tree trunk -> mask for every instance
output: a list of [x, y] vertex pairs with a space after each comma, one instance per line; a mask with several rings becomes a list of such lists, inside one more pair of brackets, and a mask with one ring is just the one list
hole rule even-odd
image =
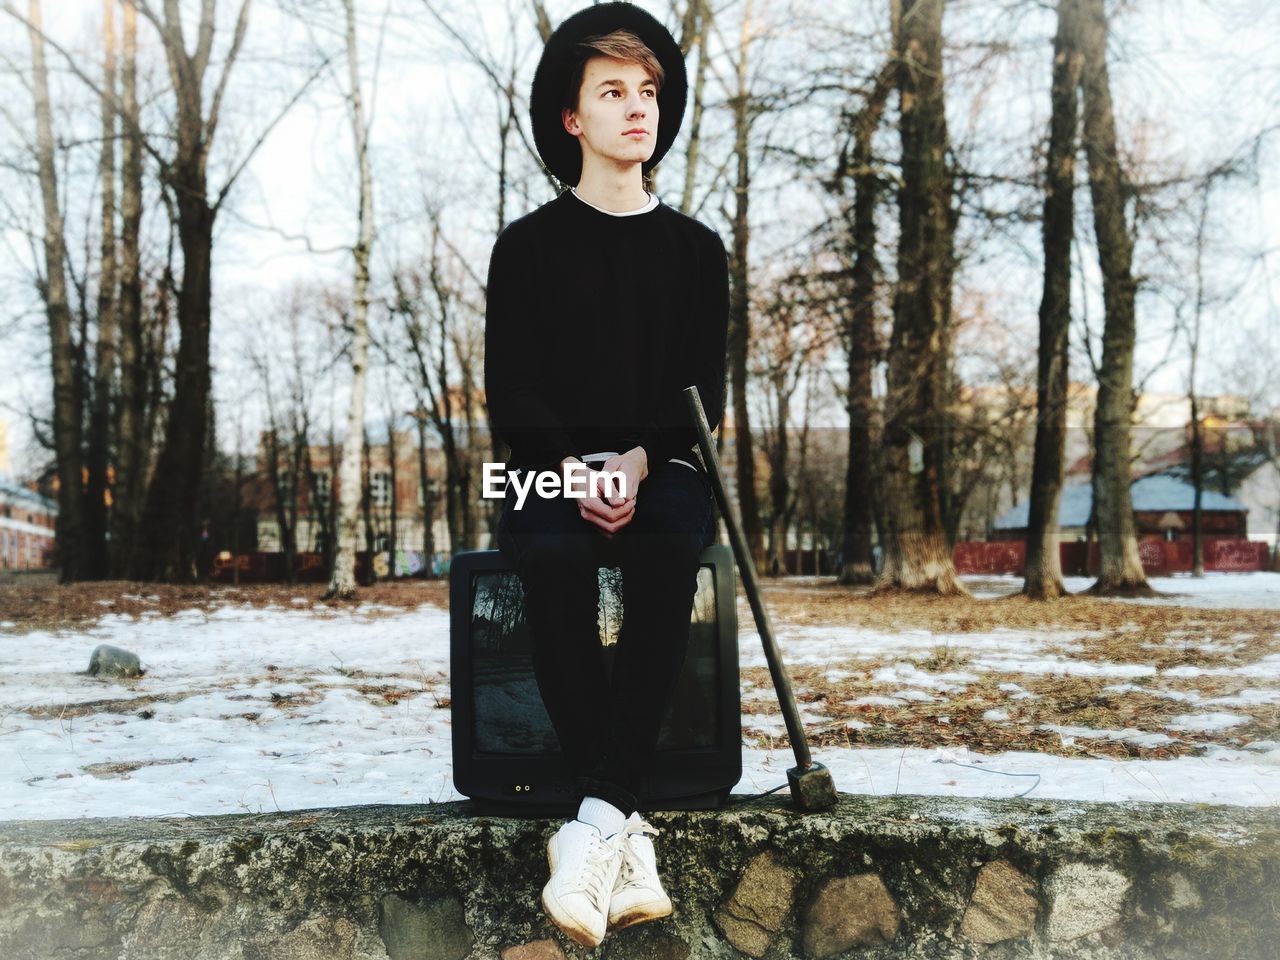
[[872, 139], [880, 124], [896, 75], [896, 63], [892, 62], [881, 68], [867, 102], [854, 119], [854, 142], [851, 163], [855, 195], [851, 231], [853, 253], [850, 303], [845, 336], [848, 352], [848, 401], [849, 435], [842, 536], [842, 564], [837, 578], [845, 585], [868, 584], [875, 581], [872, 534], [874, 493], [872, 436], [871, 423], [874, 407], [872, 387], [873, 363], [879, 352], [875, 324], [875, 299], [879, 266], [876, 250], [877, 234], [875, 216], [881, 185], [872, 165]]
[[465, 495], [461, 488], [459, 465], [460, 454], [451, 425], [442, 437], [442, 445], [445, 458], [446, 512], [446, 522], [449, 533], [451, 557], [467, 549], [465, 525], [462, 501]]
[[237, 420], [233, 497], [233, 521], [231, 533], [232, 573], [232, 582], [234, 586], [238, 586], [240, 582], [240, 571], [239, 556], [241, 551], [240, 542], [241, 515], [243, 507], [242, 498], [243, 468], [243, 458], [241, 444], [241, 432]]
[[455, 337], [455, 355], [459, 365], [461, 376], [463, 416], [466, 432], [466, 447], [459, 451], [458, 471], [465, 550], [476, 549], [477, 543], [476, 498], [473, 493], [473, 463], [476, 452], [473, 440], [477, 434], [475, 400], [476, 392], [472, 372], [473, 367], [471, 354], [463, 349], [459, 338]]
[[431, 490], [426, 437], [426, 417], [420, 415], [416, 418], [418, 435], [418, 456], [419, 482], [422, 495], [423, 525], [424, 579], [432, 579], [434, 572], [433, 561], [435, 548], [433, 524], [434, 518], [434, 497]]
[[364, 533], [364, 548], [368, 561], [365, 584], [376, 582], [377, 574], [374, 561], [375, 533], [372, 517], [372, 490], [371, 477], [372, 455], [367, 428], [362, 441], [362, 459], [361, 508], [360, 512]]
[[[403, 304], [402, 313], [417, 376], [417, 387], [425, 393], [421, 416], [430, 420], [440, 438], [445, 468], [444, 483], [444, 512], [451, 556], [467, 548], [468, 525], [462, 501], [469, 486], [470, 475], [460, 445], [454, 417], [453, 393], [450, 388], [447, 345], [454, 340], [450, 328], [452, 314], [449, 308], [449, 295], [438, 268], [439, 223], [435, 223], [429, 269], [429, 282], [437, 304], [435, 338], [430, 337], [422, 319], [420, 289], [416, 286], [411, 290], [404, 286], [405, 277], [395, 276], [398, 301]], [[495, 450], [495, 460], [502, 461], [501, 450]], [[497, 435], [490, 431], [491, 445]], [[470, 376], [466, 376], [463, 383], [471, 384]], [[438, 352], [429, 354], [434, 345]], [[490, 533], [495, 532], [491, 519]]]
[[88, 573], [84, 545], [80, 391], [77, 384], [75, 353], [65, 275], [65, 240], [62, 215], [59, 205], [53, 130], [42, 34], [42, 13], [39, 0], [29, 0], [29, 15], [37, 141], [37, 164], [44, 214], [45, 287], [43, 293], [49, 325], [53, 390], [53, 432], [58, 484], [58, 516], [56, 522], [56, 554], [62, 583], [83, 579]]
[[332, 577], [337, 552], [339, 504], [338, 478], [341, 450], [336, 441], [333, 418], [330, 416], [327, 443], [326, 460], [330, 474], [327, 499], [328, 531], [324, 554], [324, 561], [328, 576]]
[[93, 579], [106, 579], [111, 573], [108, 532], [108, 503], [112, 498], [108, 474], [111, 432], [110, 427], [116, 344], [117, 268], [115, 246], [115, 156], [116, 42], [114, 18], [115, 0], [103, 0], [104, 94], [101, 99], [102, 142], [100, 154], [99, 172], [102, 188], [102, 209], [101, 264], [98, 297], [98, 328], [87, 452], [86, 531], [87, 575]]
[[388, 448], [389, 492], [388, 526], [389, 578], [394, 579], [397, 574], [396, 558], [398, 543], [397, 516], [398, 510], [397, 483], [397, 458], [398, 454], [394, 424], [395, 422], [394, 411], [390, 409], [388, 417]]
[[951, 183], [946, 163], [947, 135], [942, 64], [942, 19], [944, 0], [903, 0], [898, 36], [903, 184], [900, 194], [900, 230], [897, 290], [889, 355], [889, 377], [884, 445], [889, 476], [885, 494], [889, 530], [884, 565], [876, 589], [894, 588], [951, 594], [967, 592], [956, 575], [946, 537], [941, 508], [939, 441], [946, 362], [945, 329], [949, 312], [952, 250]]
[[[294, 530], [288, 509], [289, 495], [288, 486], [282, 479], [280, 473], [281, 454], [279, 433], [274, 413], [269, 413], [269, 421], [266, 440], [267, 476], [272, 490], [274, 510], [276, 516], [278, 537], [284, 561], [286, 583], [292, 584], [296, 582], [294, 556]], [[270, 388], [268, 380], [268, 392]]]
[[203, 161], [175, 171], [180, 237], [184, 267], [177, 312], [180, 336], [175, 366], [174, 395], [168, 411], [163, 445], [146, 497], [137, 552], [133, 566], [135, 579], [189, 582], [196, 580], [196, 551], [198, 499], [203, 472], [210, 379], [210, 276], [213, 211], [207, 203]]
[[355, 17], [352, 0], [343, 0], [346, 16], [346, 39], [353, 127], [360, 179], [359, 238], [354, 250], [355, 272], [353, 306], [353, 337], [351, 346], [352, 384], [340, 471], [340, 504], [337, 525], [337, 547], [331, 578], [325, 598], [354, 596], [356, 589], [354, 568], [357, 545], [360, 492], [360, 456], [363, 436], [368, 344], [369, 266], [374, 237], [372, 183], [368, 153], [356, 38]]
[[142, 150], [140, 116], [136, 83], [136, 8], [130, 3], [123, 4], [122, 111], [124, 115], [121, 199], [120, 269], [118, 309], [120, 378], [115, 481], [112, 487], [111, 531], [113, 576], [122, 577], [128, 572], [130, 546], [135, 542], [142, 508], [149, 443], [147, 416], [148, 378], [142, 320], [142, 298], [139, 236], [142, 211]]
[[737, 67], [737, 94], [732, 100], [735, 136], [734, 150], [737, 163], [737, 172], [734, 190], [735, 204], [732, 222], [732, 249], [729, 265], [731, 276], [730, 306], [728, 325], [728, 355], [732, 393], [736, 481], [740, 516], [747, 545], [757, 566], [763, 568], [764, 546], [760, 512], [756, 489], [756, 476], [747, 392], [750, 343], [749, 263], [748, 256], [750, 231], [749, 222], [750, 156], [749, 132], [752, 120], [747, 68], [753, 4], [748, 0], [743, 22]]
[[1130, 491], [1131, 421], [1134, 403], [1132, 377], [1135, 330], [1135, 282], [1131, 271], [1133, 243], [1126, 225], [1125, 205], [1130, 192], [1120, 167], [1106, 59], [1108, 25], [1103, 0], [1082, 0], [1082, 32], [1084, 111], [1084, 139], [1089, 168], [1096, 238], [1103, 281], [1105, 320], [1095, 422], [1096, 459], [1094, 464], [1093, 485], [1099, 547], [1099, 572], [1091, 593], [1150, 593], [1138, 552]]
[[1037, 599], [1051, 599], [1064, 595], [1058, 536], [1058, 511], [1063, 480], [1069, 364], [1068, 341], [1070, 322], [1071, 247], [1074, 228], [1074, 188], [1078, 117], [1078, 91], [1082, 62], [1079, 46], [1079, 0], [1059, 0], [1057, 34], [1055, 38], [1052, 90], [1052, 111], [1043, 219], [1044, 283], [1039, 316], [1039, 330], [1036, 433], [1030, 497], [1023, 593]]
[[1191, 370], [1192, 383], [1191, 398], [1192, 443], [1191, 458], [1191, 472], [1194, 491], [1193, 498], [1192, 525], [1193, 554], [1192, 573], [1194, 577], [1202, 578], [1204, 574], [1203, 512], [1202, 506], [1203, 486], [1203, 436], [1197, 399], [1194, 388], [1195, 360], [1193, 355]]
[[789, 462], [789, 438], [787, 432], [790, 392], [786, 381], [788, 360], [784, 346], [778, 361], [783, 370], [775, 370], [773, 387], [775, 412], [776, 436], [771, 444], [765, 443], [770, 469], [769, 479], [770, 507], [767, 548], [768, 558], [767, 574], [772, 577], [786, 574], [785, 555], [791, 493], [790, 479], [788, 475]]
[[1203, 256], [1205, 241], [1205, 231], [1212, 180], [1204, 185], [1196, 239], [1196, 298], [1189, 337], [1189, 396], [1192, 431], [1191, 458], [1191, 476], [1194, 492], [1192, 520], [1192, 536], [1193, 544], [1192, 573], [1195, 578], [1204, 577], [1204, 543], [1203, 530], [1204, 442], [1197, 390], [1197, 372], [1202, 318], [1205, 298], [1203, 268]]
[[[329, 492], [320, 490], [319, 473], [315, 468], [310, 442], [305, 449], [305, 469], [308, 487], [309, 514], [314, 515], [314, 521], [318, 530], [312, 537], [312, 543], [318, 542], [324, 547], [319, 551], [327, 564], [330, 555], [333, 533], [332, 517], [328, 506]], [[331, 489], [334, 472], [331, 457], [328, 461], [329, 480], [326, 486]]]
[[706, 38], [713, 14], [706, 0], [690, 0], [686, 9], [685, 30], [681, 46], [687, 57], [689, 50], [696, 45], [698, 58], [691, 86], [691, 99], [688, 142], [686, 150], [684, 178], [680, 204], [680, 211], [687, 214], [693, 209], [696, 178], [701, 148], [701, 137], [705, 84], [708, 61]]

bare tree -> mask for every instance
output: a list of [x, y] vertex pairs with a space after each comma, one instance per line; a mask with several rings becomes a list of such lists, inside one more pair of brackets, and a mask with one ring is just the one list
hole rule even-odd
[[422, 502], [421, 511], [423, 527], [423, 541], [422, 545], [424, 557], [423, 579], [431, 579], [434, 575], [434, 566], [435, 544], [434, 527], [435, 509], [434, 482], [430, 473], [427, 449], [427, 426], [429, 419], [420, 405], [413, 413], [418, 443], [418, 465], [419, 485]]
[[1136, 331], [1135, 293], [1136, 284], [1132, 271], [1133, 241], [1127, 224], [1125, 206], [1133, 191], [1120, 165], [1106, 56], [1108, 22], [1103, 0], [1081, 0], [1081, 46], [1083, 57], [1084, 135], [1106, 312], [1095, 415], [1096, 454], [1092, 479], [1099, 546], [1099, 574], [1090, 591], [1096, 593], [1144, 593], [1150, 591], [1138, 552], [1131, 496], [1131, 419], [1134, 407], [1133, 360]]
[[359, 518], [363, 526], [364, 536], [364, 548], [368, 562], [366, 570], [366, 583], [374, 583], [377, 578], [377, 571], [374, 562], [374, 547], [375, 535], [372, 511], [372, 453], [367, 424], [362, 435], [360, 467], [361, 474], [359, 510]]
[[850, 585], [872, 583], [875, 578], [872, 537], [873, 508], [876, 498], [873, 467], [872, 422], [875, 411], [872, 383], [873, 363], [882, 352], [876, 327], [876, 296], [879, 268], [877, 253], [876, 209], [884, 187], [873, 163], [872, 141], [896, 81], [896, 61], [890, 61], [878, 71], [861, 107], [849, 119], [850, 142], [843, 145], [831, 186], [840, 190], [846, 178], [852, 181], [855, 202], [847, 213], [848, 263], [846, 283], [849, 291], [844, 334], [848, 373], [847, 402], [849, 433], [839, 582]]
[[971, 353], [963, 358], [973, 367], [979, 361], [996, 366], [994, 372], [982, 382], [957, 384], [950, 397], [946, 414], [950, 439], [948, 447], [949, 465], [946, 478], [950, 491], [944, 522], [948, 544], [953, 546], [966, 531], [961, 525], [981, 521], [981, 528], [968, 527], [969, 536], [988, 536], [988, 522], [994, 519], [989, 510], [991, 496], [981, 498], [985, 503], [973, 504], [978, 491], [993, 491], [1005, 482], [1014, 490], [1024, 489], [1017, 462], [1034, 427], [1035, 409], [1033, 392], [1025, 379], [1029, 365], [1021, 355], [1003, 356], [990, 352], [990, 344], [983, 344], [988, 352], [981, 356]]
[[367, 131], [359, 65], [355, 15], [352, 0], [343, 0], [346, 17], [346, 43], [349, 83], [346, 93], [350, 112], [359, 172], [359, 200], [358, 239], [353, 249], [355, 272], [350, 353], [352, 370], [351, 392], [341, 462], [337, 478], [339, 493], [336, 553], [326, 598], [354, 596], [356, 589], [354, 574], [359, 501], [361, 447], [365, 432], [364, 424], [367, 361], [369, 341], [368, 319], [370, 299], [370, 258], [374, 241], [373, 186], [368, 153]]
[[1044, 281], [1039, 316], [1037, 403], [1035, 447], [1031, 485], [1023, 593], [1037, 599], [1053, 599], [1065, 593], [1062, 579], [1058, 533], [1058, 509], [1063, 481], [1069, 359], [1068, 341], [1071, 313], [1071, 246], [1074, 233], [1074, 192], [1078, 118], [1078, 91], [1083, 60], [1080, 48], [1080, 0], [1058, 0], [1058, 27], [1054, 42], [1051, 125], [1046, 170], [1043, 223]]
[[[248, 349], [249, 360], [259, 374], [266, 403], [267, 425], [263, 438], [268, 483], [271, 489], [287, 582], [295, 583], [297, 579], [297, 554], [304, 545], [299, 543], [299, 511], [304, 495], [309, 505], [320, 499], [310, 464], [313, 386], [322, 371], [312, 364], [315, 359], [303, 326], [305, 308], [300, 290], [294, 289], [284, 310], [288, 327], [287, 367], [281, 372], [273, 360], [279, 353], [276, 344], [251, 344]], [[284, 407], [282, 411], [278, 393], [282, 393]]]
[[[163, 442], [143, 498], [136, 534], [129, 543], [128, 574], [143, 579], [190, 580], [197, 575], [196, 551], [203, 470], [209, 420], [210, 268], [214, 222], [235, 183], [276, 123], [312, 82], [309, 78], [245, 151], [213, 198], [208, 196], [207, 163], [216, 135], [228, 82], [245, 40], [251, 0], [243, 0], [210, 97], [206, 98], [206, 82], [214, 51], [217, 0], [203, 0], [197, 22], [195, 49], [188, 53], [180, 6], [177, 0], [166, 0], [158, 12], [149, 0], [124, 0], [126, 39], [125, 91], [132, 96], [132, 55], [134, 14], [140, 14], [154, 26], [161, 40], [176, 105], [174, 129], [163, 137], [149, 137], [138, 121], [135, 98], [132, 109], [83, 70], [78, 56], [62, 47], [6, 2], [3, 11], [27, 24], [49, 46], [59, 52], [72, 72], [98, 95], [111, 101], [127, 131], [126, 144], [136, 144], [156, 161], [165, 202], [183, 253], [182, 279], [177, 288], [176, 318], [179, 336], [172, 380], [173, 394], [163, 418]], [[128, 259], [132, 256], [126, 242], [121, 317], [124, 349], [133, 350], [138, 340], [130, 336], [132, 288], [137, 289]], [[130, 193], [134, 188], [130, 158], [126, 157], [124, 227], [133, 230]], [[132, 429], [140, 419], [135, 406], [124, 423]], [[142, 468], [135, 457], [129, 465], [135, 478]], [[131, 358], [124, 357], [126, 374]]]
[[952, 185], [946, 161], [947, 143], [941, 32], [944, 0], [902, 0], [901, 16], [894, 29], [898, 52], [903, 180], [899, 204], [900, 233], [893, 331], [890, 344], [887, 407], [884, 443], [888, 477], [885, 496], [888, 531], [884, 566], [876, 587], [923, 590], [946, 594], [966, 592], [955, 573], [942, 515], [940, 423], [945, 393], [946, 347], [953, 267]]
[[207, 162], [217, 129], [226, 86], [247, 32], [250, 0], [243, 0], [230, 46], [206, 113], [204, 90], [206, 73], [212, 59], [216, 9], [213, 0], [203, 2], [194, 52], [188, 52], [177, 0], [167, 0], [160, 15], [144, 0], [133, 0], [137, 9], [158, 31], [163, 45], [177, 107], [174, 157], [162, 166], [162, 176], [176, 199], [178, 232], [183, 254], [183, 271], [177, 313], [179, 332], [173, 395], [166, 422], [164, 440], [147, 493], [131, 571], [136, 578], [184, 581], [195, 579], [199, 480], [203, 472], [211, 375], [209, 366], [212, 238], [215, 218], [239, 171], [231, 176], [211, 203], [208, 193]]
[[702, 148], [702, 124], [705, 105], [705, 87], [709, 61], [706, 40], [711, 19], [714, 15], [707, 0], [687, 0], [680, 39], [680, 47], [687, 60], [691, 50], [697, 49], [697, 62], [692, 79], [689, 130], [685, 156], [684, 182], [680, 202], [681, 212], [692, 213], [696, 180]]
[[[508, 63], [500, 63], [498, 57], [489, 48], [487, 41], [469, 34], [461, 19], [456, 23], [441, 12], [437, 0], [422, 0], [422, 7], [430, 18], [480, 71], [499, 100], [498, 118], [497, 199], [496, 233], [500, 233], [508, 221], [506, 206], [508, 191], [516, 184], [515, 161], [522, 156], [528, 159], [543, 181], [555, 192], [561, 187], [552, 174], [542, 166], [531, 134], [520, 121], [520, 117], [527, 114], [527, 104], [523, 103], [517, 76], [521, 54], [513, 46]], [[530, 0], [538, 37], [544, 45], [555, 28], [543, 0]], [[474, 124], [474, 117], [459, 117], [459, 123], [469, 127]], [[486, 167], [493, 163], [490, 156], [481, 153], [480, 158]], [[514, 35], [517, 29], [513, 22], [509, 32]], [[513, 141], [524, 149], [518, 150], [513, 147]], [[469, 141], [474, 150], [477, 145]]]
[[85, 524], [87, 575], [95, 580], [110, 576], [111, 564], [108, 548], [108, 469], [111, 433], [110, 427], [116, 347], [117, 264], [115, 246], [115, 134], [116, 42], [114, 18], [115, 0], [103, 0], [103, 90], [108, 93], [100, 98], [102, 131], [99, 164], [102, 204], [101, 252], [97, 310], [98, 325], [86, 454], [87, 478]]
[[407, 345], [405, 377], [418, 399], [418, 408], [440, 438], [445, 464], [445, 515], [449, 531], [451, 554], [473, 547], [477, 527], [473, 503], [475, 422], [477, 415], [474, 401], [478, 346], [463, 326], [466, 322], [458, 294], [446, 277], [440, 246], [444, 237], [437, 213], [431, 213], [432, 239], [426, 270], [404, 269], [392, 274], [396, 292], [394, 312], [399, 315]]
[[730, 225], [732, 238], [729, 258], [730, 292], [727, 342], [729, 375], [732, 394], [735, 468], [739, 509], [745, 538], [757, 565], [764, 565], [763, 533], [756, 487], [755, 457], [748, 398], [748, 362], [751, 338], [749, 283], [749, 249], [750, 235], [749, 204], [751, 180], [751, 128], [758, 111], [749, 87], [749, 52], [758, 26], [753, 17], [753, 0], [746, 0], [734, 66], [736, 86], [729, 92], [729, 103], [733, 118], [734, 140], [733, 155], [736, 162], [736, 175], [733, 186], [734, 204]]
[[82, 406], [65, 272], [66, 246], [54, 153], [54, 140], [40, 0], [29, 0], [28, 17], [32, 57], [37, 143], [36, 155], [44, 218], [45, 275], [42, 292], [48, 318], [54, 395], [53, 433], [58, 483], [57, 543], [60, 578], [63, 583], [82, 579], [87, 572], [83, 535], [84, 495], [82, 484], [81, 425]]
[[398, 441], [396, 429], [397, 415], [394, 399], [389, 383], [384, 379], [387, 427], [388, 488], [387, 522], [388, 540], [389, 578], [394, 579], [397, 574], [398, 528]]
[[148, 352], [144, 330], [140, 239], [143, 195], [143, 147], [137, 85], [137, 9], [131, 2], [123, 2], [123, 41], [121, 71], [121, 130], [122, 144], [119, 259], [119, 281], [117, 311], [119, 331], [119, 390], [115, 460], [115, 482], [112, 487], [111, 531], [113, 576], [122, 577], [127, 573], [129, 559], [127, 546], [135, 541], [142, 512], [151, 436], [148, 414], [149, 381]]
[[1203, 187], [1195, 238], [1195, 277], [1196, 289], [1192, 318], [1187, 332], [1189, 356], [1188, 389], [1192, 435], [1190, 468], [1193, 487], [1192, 537], [1193, 545], [1192, 573], [1195, 578], [1204, 577], [1204, 555], [1203, 532], [1204, 442], [1197, 388], [1197, 369], [1200, 351], [1201, 325], [1205, 302], [1204, 265], [1205, 236], [1212, 180], [1207, 178]]
[[777, 576], [785, 572], [785, 554], [787, 535], [799, 499], [791, 480], [790, 427], [792, 398], [800, 385], [806, 356], [796, 343], [796, 336], [804, 332], [797, 327], [804, 323], [803, 310], [784, 286], [777, 290], [772, 300], [761, 309], [760, 324], [751, 345], [755, 362], [751, 371], [752, 377], [762, 383], [764, 400], [758, 437], [768, 465], [769, 508], [767, 515], [768, 536], [766, 550], [768, 576]]
[[1216, 184], [1239, 173], [1238, 159], [1232, 158], [1210, 169], [1198, 184], [1195, 227], [1191, 243], [1193, 256], [1192, 279], [1194, 290], [1191, 297], [1190, 318], [1179, 321], [1187, 340], [1188, 357], [1187, 394], [1190, 410], [1191, 443], [1190, 458], [1190, 477], [1193, 488], [1192, 535], [1193, 553], [1192, 570], [1194, 577], [1204, 576], [1203, 492], [1205, 485], [1205, 437], [1198, 382], [1202, 342], [1202, 326], [1205, 312], [1216, 298], [1210, 293], [1206, 275], [1205, 256], [1209, 249], [1209, 222], [1212, 194]]
[[[297, 583], [297, 524], [299, 489], [297, 481], [298, 471], [294, 469], [281, 469], [282, 461], [292, 463], [289, 454], [294, 444], [281, 441], [281, 430], [273, 407], [269, 410], [267, 429], [264, 434], [262, 455], [265, 462], [277, 527], [277, 531], [284, 563], [285, 582], [291, 584]], [[271, 373], [268, 365], [260, 367], [269, 398]]]
[[[803, 499], [811, 423], [818, 391], [828, 386], [821, 374], [835, 336], [835, 306], [827, 275], [801, 263], [761, 291], [762, 298], [755, 310], [760, 322], [752, 341], [752, 379], [760, 385], [763, 402], [756, 420], [760, 424], [759, 439], [767, 463], [769, 496], [767, 557], [770, 576], [786, 573], [785, 550]], [[795, 394], [803, 389], [803, 410], [798, 433], [792, 425]]]

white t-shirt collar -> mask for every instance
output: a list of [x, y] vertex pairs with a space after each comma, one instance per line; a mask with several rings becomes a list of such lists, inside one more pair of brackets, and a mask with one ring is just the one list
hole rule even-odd
[[572, 187], [571, 191], [576, 198], [599, 212], [614, 216], [628, 216], [646, 213], [658, 206], [659, 201], [656, 195], [647, 191], [648, 201], [645, 205], [634, 210], [621, 212], [606, 210], [586, 200], [577, 192], [576, 187]]

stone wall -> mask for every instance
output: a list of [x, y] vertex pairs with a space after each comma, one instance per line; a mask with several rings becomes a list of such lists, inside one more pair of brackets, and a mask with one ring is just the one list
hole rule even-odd
[[[839, 957], [1274, 958], [1280, 942], [1280, 819], [1274, 810], [1145, 804], [1114, 805], [843, 796], [837, 809], [820, 814], [798, 814], [781, 795], [710, 812], [653, 814], [659, 867], [677, 908], [672, 918], [611, 934], [593, 954], [619, 960], [752, 957], [769, 959]], [[560, 821], [474, 817], [466, 803], [329, 809], [255, 816], [0, 823], [0, 959], [93, 958], [200, 960], [535, 960], [586, 955], [556, 931], [542, 913], [537, 898], [547, 875], [544, 842]]]

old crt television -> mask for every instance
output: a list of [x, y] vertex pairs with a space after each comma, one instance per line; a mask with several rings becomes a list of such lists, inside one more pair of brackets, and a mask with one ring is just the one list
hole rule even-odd
[[[452, 561], [450, 573], [452, 746], [454, 787], [486, 814], [528, 816], [569, 815], [575, 807], [572, 785], [562, 768], [558, 740], [542, 702], [533, 672], [529, 631], [523, 615], [523, 591], [517, 574], [497, 549], [459, 553]], [[710, 809], [722, 805], [741, 776], [741, 739], [738, 654], [733, 557], [728, 547], [714, 543], [703, 552], [691, 620], [688, 655], [660, 735], [648, 793], [640, 797], [641, 809]], [[600, 566], [599, 627], [609, 668], [621, 620], [621, 570]]]

